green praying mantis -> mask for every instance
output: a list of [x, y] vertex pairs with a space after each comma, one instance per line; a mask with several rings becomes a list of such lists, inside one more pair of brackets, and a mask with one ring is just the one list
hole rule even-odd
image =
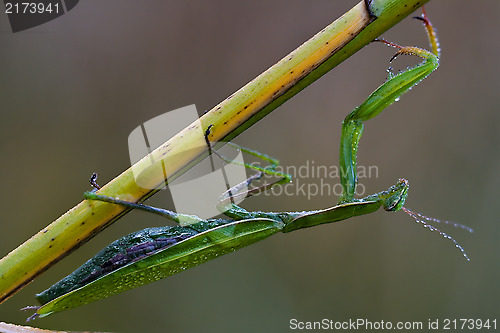
[[[465, 258], [469, 259], [463, 248], [450, 236], [427, 223], [428, 221], [450, 223], [426, 217], [403, 207], [409, 190], [408, 180], [401, 179], [387, 190], [359, 199], [355, 198], [357, 180], [357, 150], [363, 130], [364, 122], [376, 116], [412, 87], [421, 81], [439, 66], [439, 50], [438, 37], [424, 10], [422, 17], [417, 17], [425, 26], [431, 47], [430, 51], [415, 47], [405, 47], [383, 40], [377, 40], [398, 49], [391, 61], [404, 54], [420, 57], [423, 61], [414, 67], [397, 74], [390, 72], [387, 81], [378, 88], [358, 107], [351, 112], [342, 123], [339, 160], [341, 171], [341, 183], [343, 192], [336, 206], [322, 210], [295, 212], [250, 212], [234, 204], [232, 200], [238, 196], [247, 196], [259, 193], [277, 185], [290, 181], [290, 176], [276, 171], [278, 161], [268, 156], [249, 149], [239, 148], [244, 152], [263, 159], [270, 164], [266, 168], [247, 164], [242, 165], [255, 171], [254, 175], [223, 194], [216, 208], [229, 219], [211, 219], [205, 220], [193, 215], [182, 214], [141, 204], [132, 203], [90, 192], [84, 194], [90, 206], [96, 200], [154, 213], [179, 223], [179, 225], [150, 228], [135, 232], [113, 242], [71, 274], [36, 296], [41, 305], [24, 309], [37, 309], [35, 313], [29, 320], [80, 306], [169, 276], [252, 244], [280, 232], [285, 233], [322, 224], [335, 222], [374, 212], [383, 206], [386, 211], [404, 211], [419, 223], [453, 242]], [[260, 179], [264, 175], [277, 176], [280, 180], [246, 190], [247, 186]], [[218, 155], [227, 163], [234, 163], [211, 149], [210, 127], [206, 129], [205, 138], [209, 152]], [[453, 225], [473, 232], [470, 228], [457, 224]], [[90, 182], [98, 189], [93, 175]]]

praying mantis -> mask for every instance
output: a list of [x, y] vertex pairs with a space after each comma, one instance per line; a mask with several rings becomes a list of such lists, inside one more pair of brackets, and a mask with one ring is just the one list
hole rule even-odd
[[[405, 47], [383, 40], [377, 40], [398, 49], [391, 61], [400, 55], [412, 55], [422, 58], [421, 63], [398, 74], [390, 73], [388, 79], [346, 117], [342, 124], [339, 158], [341, 173], [342, 194], [337, 205], [327, 209], [297, 212], [250, 212], [232, 203], [232, 197], [252, 195], [289, 181], [291, 176], [275, 171], [278, 161], [268, 156], [245, 148], [239, 148], [244, 152], [263, 159], [271, 164], [266, 167], [243, 164], [257, 172], [244, 182], [232, 188], [222, 196], [217, 208], [229, 219], [211, 219], [205, 220], [193, 215], [189, 215], [129, 202], [87, 191], [84, 195], [90, 206], [96, 200], [154, 213], [174, 221], [180, 225], [149, 228], [130, 234], [112, 243], [71, 274], [36, 296], [42, 306], [24, 308], [37, 310], [28, 320], [73, 308], [167, 277], [257, 242], [280, 232], [286, 233], [300, 229], [344, 220], [356, 216], [372, 213], [382, 207], [387, 211], [403, 210], [419, 223], [453, 242], [465, 258], [469, 259], [463, 248], [449, 235], [430, 225], [425, 221], [441, 221], [423, 216], [404, 207], [409, 188], [408, 180], [401, 179], [387, 190], [359, 199], [355, 197], [357, 182], [357, 151], [365, 121], [375, 117], [407, 91], [438, 68], [440, 55], [438, 37], [424, 10], [422, 17], [418, 17], [425, 26], [431, 47], [430, 51], [415, 47]], [[249, 185], [266, 174], [280, 177], [278, 181], [243, 191], [243, 185]], [[211, 154], [210, 125], [204, 134]], [[94, 176], [90, 182], [97, 188]], [[219, 155], [224, 161], [229, 162], [224, 156]], [[470, 231], [467, 227], [454, 224]]]

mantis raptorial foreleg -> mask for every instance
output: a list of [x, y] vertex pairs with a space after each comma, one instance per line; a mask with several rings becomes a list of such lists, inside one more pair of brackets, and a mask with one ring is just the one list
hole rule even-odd
[[[45, 316], [94, 301], [171, 275], [259, 241], [279, 232], [288, 232], [321, 224], [334, 222], [373, 212], [383, 206], [386, 211], [403, 210], [424, 226], [450, 240], [460, 249], [465, 258], [469, 260], [464, 250], [454, 239], [426, 222], [442, 222], [424, 216], [403, 207], [409, 190], [408, 180], [402, 179], [387, 190], [359, 199], [354, 198], [357, 183], [356, 168], [357, 150], [363, 129], [363, 122], [376, 116], [401, 95], [423, 79], [439, 66], [439, 48], [436, 34], [424, 11], [423, 16], [419, 18], [425, 25], [431, 45], [431, 51], [413, 47], [402, 47], [386, 41], [380, 41], [399, 49], [391, 61], [400, 54], [414, 55], [423, 58], [422, 63], [398, 74], [390, 74], [388, 80], [370, 95], [367, 100], [349, 114], [342, 124], [339, 162], [341, 170], [341, 181], [343, 192], [337, 205], [323, 210], [296, 212], [250, 212], [230, 202], [231, 197], [254, 194], [290, 180], [290, 176], [276, 171], [277, 161], [269, 156], [244, 148], [238, 149], [267, 161], [271, 164], [264, 168], [247, 164], [237, 163], [257, 172], [253, 176], [224, 193], [218, 206], [223, 214], [232, 219], [212, 219], [204, 220], [198, 217], [124, 201], [90, 192], [84, 194], [90, 206], [93, 200], [97, 200], [152, 212], [184, 224], [170, 227], [147, 228], [119, 239], [104, 249], [74, 272], [36, 296], [42, 305], [32, 317]], [[247, 186], [265, 174], [276, 176], [279, 180], [247, 190]], [[209, 137], [211, 126], [204, 132], [208, 150], [212, 152]], [[216, 152], [226, 163], [235, 163]], [[467, 230], [473, 230], [462, 225], [454, 224]], [[93, 178], [93, 186], [97, 187]]]
[[417, 17], [423, 21], [427, 31], [432, 51], [432, 52], [415, 47], [404, 47], [382, 40], [381, 41], [400, 50], [392, 57], [391, 61], [401, 54], [415, 55], [424, 59], [423, 62], [414, 67], [396, 75], [390, 73], [388, 80], [376, 90], [358, 107], [353, 110], [345, 119], [342, 124], [339, 159], [339, 165], [341, 172], [341, 183], [343, 188], [343, 192], [339, 200], [339, 203], [353, 202], [357, 184], [357, 164], [356, 160], [359, 141], [363, 132], [363, 122], [368, 120], [376, 116], [412, 87], [421, 81], [439, 66], [439, 46], [437, 36], [424, 10], [423, 17]]
[[[439, 66], [440, 49], [436, 32], [423, 9], [423, 17], [415, 17], [423, 22], [426, 29], [431, 48], [431, 51], [411, 46], [400, 46], [394, 43], [383, 40], [379, 41], [398, 49], [395, 55], [391, 58], [391, 62], [400, 55], [413, 55], [422, 58], [423, 62], [412, 68], [398, 74], [394, 74], [389, 71], [389, 79], [376, 90], [358, 107], [353, 110], [345, 119], [342, 124], [342, 132], [340, 145], [339, 164], [341, 171], [341, 181], [343, 192], [339, 200], [339, 204], [359, 201], [354, 196], [357, 184], [357, 165], [356, 160], [359, 141], [363, 132], [363, 122], [376, 116], [392, 103], [398, 100], [400, 96], [425, 78]], [[436, 231], [444, 237], [452, 241], [469, 262], [469, 259], [463, 248], [450, 236], [424, 221], [443, 222], [437, 219], [424, 216], [403, 207], [406, 196], [400, 200], [388, 210], [396, 211], [401, 209], [418, 222], [431, 231]], [[471, 232], [473, 229], [457, 224], [453, 224]]]

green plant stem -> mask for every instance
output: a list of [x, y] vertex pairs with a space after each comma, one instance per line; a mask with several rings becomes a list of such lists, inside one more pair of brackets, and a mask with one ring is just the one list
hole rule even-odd
[[[411, 13], [429, 0], [366, 0], [361, 2], [352, 9], [242, 88], [216, 106], [202, 117], [199, 122], [190, 125], [151, 153], [151, 155], [136, 163], [133, 168], [139, 167], [149, 182], [148, 188], [158, 188], [165, 184], [165, 179], [159, 176], [155, 169], [158, 165], [149, 165], [151, 158], [158, 163], [162, 163], [170, 181], [174, 179], [206, 156], [206, 150], [199, 148], [204, 146], [202, 137], [198, 135], [200, 128], [204, 129], [213, 124], [213, 129], [210, 133], [211, 142], [230, 140], [272, 111]], [[116, 205], [84, 200], [3, 258], [0, 262], [0, 302], [4, 301], [55, 263], [125, 214], [129, 209]], [[141, 202], [158, 191], [137, 187], [131, 167], [103, 187], [98, 193], [132, 202]]]

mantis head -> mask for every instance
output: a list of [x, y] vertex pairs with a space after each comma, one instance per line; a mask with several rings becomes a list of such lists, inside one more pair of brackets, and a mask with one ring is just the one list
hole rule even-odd
[[405, 179], [402, 178], [394, 185], [389, 188], [388, 191], [381, 193], [380, 196], [383, 201], [384, 209], [387, 211], [397, 211], [401, 209], [404, 205], [408, 194], [409, 186], [409, 182]]

